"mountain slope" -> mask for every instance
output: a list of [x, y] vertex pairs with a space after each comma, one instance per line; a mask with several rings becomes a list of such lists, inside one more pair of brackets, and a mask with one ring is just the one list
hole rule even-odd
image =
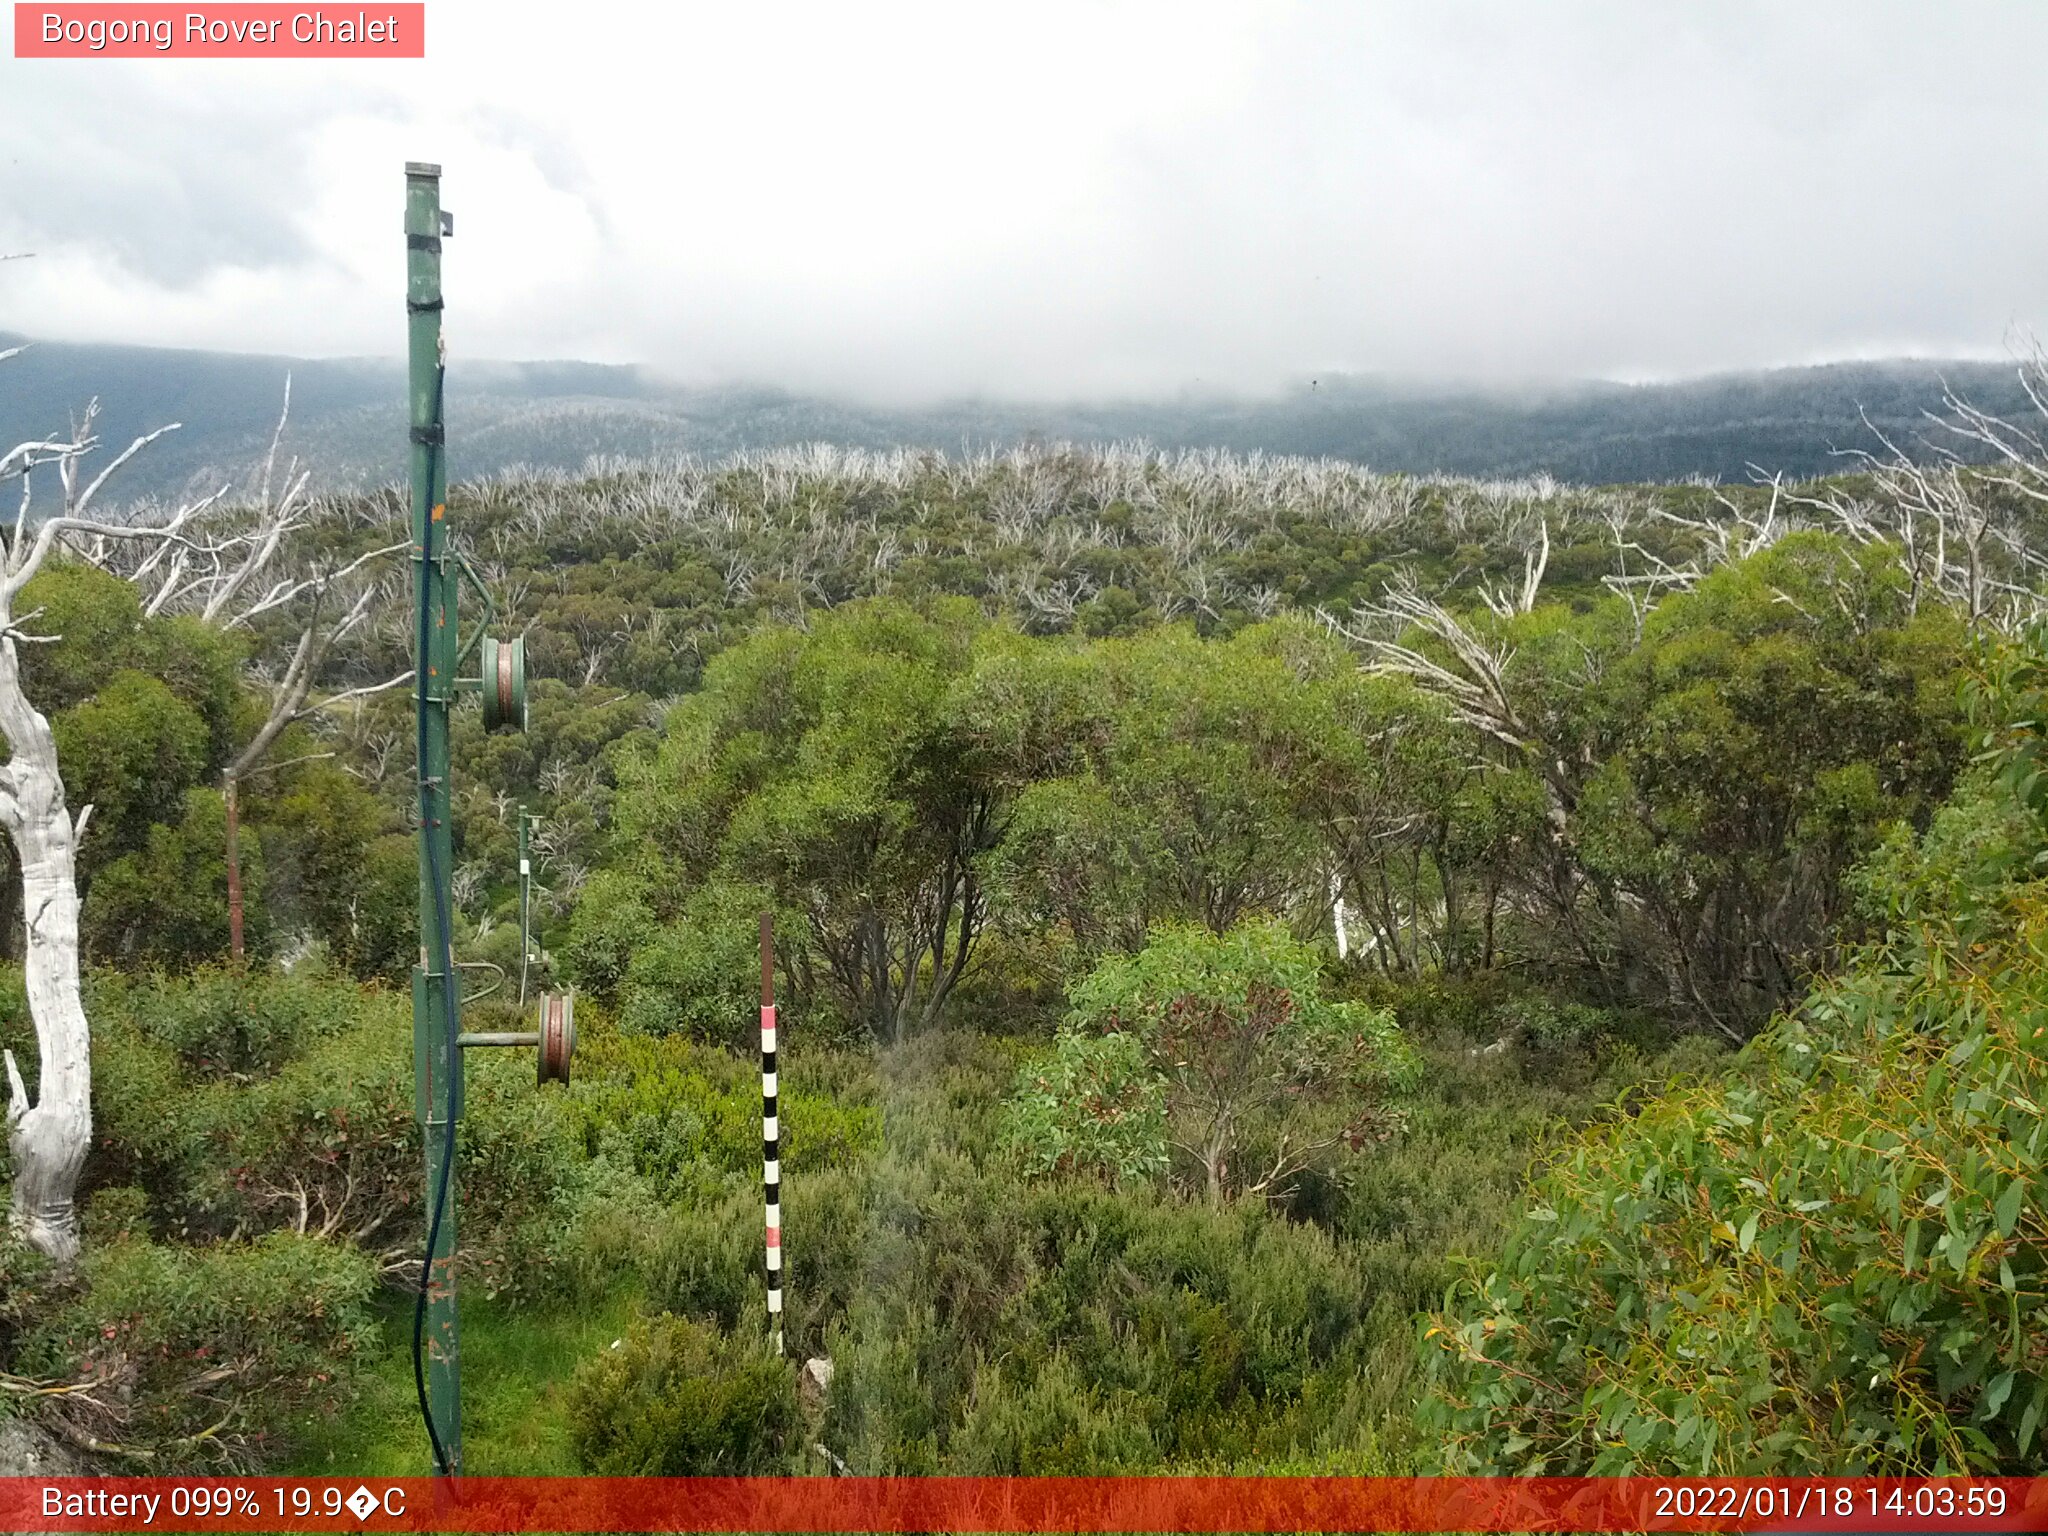
[[[1748, 477], [1752, 465], [1801, 477], [1840, 467], [1839, 450], [1877, 445], [1862, 415], [1897, 440], [1918, 437], [1947, 383], [1990, 411], [2023, 415], [2029, 407], [2009, 364], [1915, 361], [1841, 364], [1641, 386], [1580, 382], [1508, 389], [1366, 377], [1323, 379], [1271, 400], [1206, 397], [1103, 403], [962, 401], [898, 410], [764, 389], [680, 389], [640, 369], [576, 363], [464, 363], [450, 372], [449, 417], [456, 474], [479, 475], [520, 463], [574, 469], [592, 455], [711, 454], [809, 441], [868, 447], [904, 445], [950, 451], [1030, 440], [1144, 440], [1164, 448], [1217, 448], [1343, 458], [1388, 471], [1504, 475], [1543, 473], [1582, 483]], [[101, 438], [113, 446], [171, 420], [184, 425], [124, 473], [124, 496], [161, 495], [246, 472], [267, 445], [289, 373], [292, 383], [291, 449], [313, 466], [320, 484], [336, 487], [394, 480], [403, 469], [404, 370], [395, 360], [310, 360], [117, 346], [38, 343], [0, 369], [0, 442], [58, 431], [92, 397], [102, 400]]]

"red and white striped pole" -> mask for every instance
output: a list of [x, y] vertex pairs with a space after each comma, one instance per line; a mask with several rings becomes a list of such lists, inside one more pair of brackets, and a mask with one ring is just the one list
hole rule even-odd
[[761, 988], [761, 1038], [767, 1310], [778, 1356], [784, 1354], [782, 1276], [777, 1059], [777, 1017], [773, 999], [773, 914], [763, 911], [760, 921]]

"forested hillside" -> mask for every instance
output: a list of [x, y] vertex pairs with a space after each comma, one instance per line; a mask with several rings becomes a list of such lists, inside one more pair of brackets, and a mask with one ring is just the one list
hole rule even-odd
[[[2048, 483], [2026, 440], [1964, 416], [1986, 468], [1880, 460], [1853, 477], [1720, 488], [1385, 476], [1329, 459], [1052, 448], [973, 456], [815, 448], [475, 479], [447, 512], [536, 676], [527, 731], [488, 735], [473, 704], [456, 716], [457, 958], [480, 966], [466, 1028], [517, 1027], [519, 809], [537, 812], [539, 984], [575, 986], [583, 1037], [572, 1083], [535, 1092], [529, 1057], [473, 1059], [459, 1168], [472, 1472], [1647, 1471], [2030, 1469], [2046, 1400], [2040, 963], [2040, 504]], [[253, 500], [194, 509], [171, 544], [79, 530], [20, 589], [6, 655], [51, 730], [77, 832], [94, 1122], [74, 1264], [18, 1242], [0, 1251], [0, 1404], [97, 1466], [413, 1472], [424, 1463], [408, 1348], [424, 1215], [408, 1021], [418, 911], [413, 750], [404, 504], [390, 491], [315, 497], [278, 463]], [[769, 1349], [762, 1280], [755, 939], [761, 911], [777, 920], [789, 1359]], [[0, 992], [0, 1040], [37, 1082], [29, 991], [17, 966]], [[243, 956], [231, 953], [227, 789], [234, 788]], [[16, 960], [26, 921], [18, 862], [0, 883]], [[215, 600], [274, 529], [277, 563]], [[810, 1357], [832, 1360], [829, 1390], [798, 1386]]]
[[[1754, 470], [1797, 477], [1840, 472], [1854, 450], [1882, 451], [1881, 436], [1923, 460], [1947, 451], [1977, 457], [1973, 442], [1933, 428], [1950, 389], [1996, 415], [2031, 411], [2014, 363], [1916, 359], [1779, 369], [1641, 385], [1555, 379], [1508, 385], [1369, 375], [1309, 377], [1264, 397], [1190, 391], [1177, 397], [1102, 401], [962, 399], [887, 406], [760, 386], [682, 387], [640, 368], [562, 362], [496, 363], [465, 360], [451, 372], [449, 408], [467, 474], [496, 473], [524, 466], [578, 472], [591, 457], [711, 457], [820, 443], [879, 452], [904, 447], [957, 455], [1021, 444], [1143, 442], [1161, 449], [1332, 457], [1387, 473], [1552, 477], [1590, 485], [1708, 478], [1746, 483]], [[172, 495], [242, 478], [266, 444], [290, 377], [296, 441], [324, 491], [380, 484], [390, 477], [404, 426], [403, 368], [383, 359], [300, 359], [40, 341], [14, 359], [0, 402], [0, 437], [10, 444], [52, 428], [95, 396], [104, 404], [107, 440], [123, 442], [172, 420], [184, 425], [125, 473], [123, 495]], [[0, 332], [0, 351], [29, 340]]]

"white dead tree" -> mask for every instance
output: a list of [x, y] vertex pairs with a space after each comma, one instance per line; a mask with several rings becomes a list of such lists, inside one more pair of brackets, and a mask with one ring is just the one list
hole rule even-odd
[[[146, 590], [145, 612], [193, 611], [207, 621], [233, 628], [310, 597], [321, 598], [385, 549], [329, 573], [278, 575], [279, 553], [302, 523], [304, 477], [291, 481], [295, 489], [273, 501], [267, 465], [259, 511], [243, 529], [218, 534], [205, 526], [222, 493], [185, 502], [160, 519], [114, 523], [87, 515], [112, 475], [176, 423], [138, 437], [89, 480], [84, 463], [99, 443], [91, 429], [99, 409], [95, 401], [68, 436], [24, 442], [0, 455], [0, 485], [21, 481], [11, 532], [0, 536], [0, 732], [10, 756], [0, 771], [0, 819], [13, 843], [22, 877], [25, 987], [36, 1040], [37, 1082], [33, 1098], [12, 1050], [5, 1052], [13, 1191], [11, 1225], [24, 1240], [63, 1264], [75, 1259], [80, 1243], [73, 1198], [91, 1140], [90, 1030], [81, 995], [76, 850], [92, 808], [68, 811], [52, 725], [25, 694], [19, 647], [62, 638], [28, 629], [38, 611], [17, 612], [22, 592], [59, 549], [126, 575]], [[344, 608], [340, 621], [308, 620], [265, 725], [236, 761], [267, 751], [285, 725], [304, 714], [314, 671], [335, 640], [360, 621], [367, 594]], [[39, 521], [30, 517], [37, 470], [54, 470], [62, 504]]]
[[[1495, 742], [1534, 771], [1544, 791], [1546, 820], [1554, 840], [1562, 847], [1588, 760], [1568, 761], [1547, 740], [1542, 721], [1528, 718], [1511, 676], [1517, 652], [1499, 626], [1476, 617], [1469, 620], [1419, 589], [1411, 573], [1404, 572], [1388, 585], [1379, 602], [1359, 605], [1348, 621], [1323, 610], [1319, 615], [1328, 629], [1361, 649], [1368, 671], [1404, 679], [1446, 704], [1452, 718]], [[1525, 551], [1525, 579], [1518, 594], [1495, 594], [1487, 604], [1502, 621], [1535, 609], [1548, 561], [1547, 525], [1536, 548]]]
[[1481, 597], [1491, 611], [1503, 619], [1534, 610], [1550, 555], [1549, 521], [1546, 517], [1539, 522], [1539, 545], [1524, 550], [1524, 577], [1518, 592], [1482, 586]]
[[2042, 511], [2048, 507], [2048, 358], [2036, 351], [2018, 366], [2018, 380], [2036, 412], [2031, 426], [2001, 419], [1945, 389], [1942, 413], [1925, 413], [1936, 437], [1923, 439], [1917, 457], [1864, 417], [1882, 451], [1849, 450], [1867, 478], [1869, 494], [1858, 494], [1838, 483], [1792, 498], [1795, 503], [1830, 520], [1847, 536], [1863, 544], [1887, 543], [1908, 585], [1909, 602], [1915, 609], [1924, 597], [1946, 602], [1961, 611], [1970, 625], [2012, 630], [2040, 615], [2043, 605], [2041, 587], [2048, 560], [2037, 531]]
[[1615, 555], [1615, 570], [1601, 578], [1603, 586], [1622, 600], [1630, 609], [1634, 639], [1641, 643], [1650, 611], [1665, 592], [1690, 590], [1704, 574], [1698, 562], [1676, 563], [1644, 545], [1635, 535], [1642, 517], [1640, 508], [1627, 498], [1615, 497], [1602, 502], [1599, 518], [1606, 528]]
[[[27, 540], [25, 526], [17, 520], [0, 581], [0, 730], [11, 758], [0, 772], [0, 815], [20, 860], [27, 930], [24, 983], [37, 1041], [38, 1091], [32, 1102], [13, 1051], [6, 1051], [9, 1140], [14, 1176], [12, 1226], [21, 1238], [64, 1264], [76, 1256], [79, 1232], [72, 1199], [90, 1141], [90, 1050], [78, 972], [78, 899], [75, 875], [75, 847], [90, 807], [74, 823], [66, 806], [50, 722], [27, 701], [20, 679], [18, 646], [32, 639], [17, 629], [13, 602], [48, 552], [47, 542]], [[26, 470], [41, 460], [30, 454], [8, 460]]]
[[[82, 461], [95, 445], [89, 430], [23, 443], [0, 455], [0, 485], [18, 477], [22, 488], [11, 530], [0, 549], [0, 731], [10, 755], [0, 774], [0, 817], [19, 859], [23, 891], [25, 988], [37, 1045], [37, 1086], [33, 1100], [13, 1051], [6, 1051], [9, 1140], [14, 1180], [11, 1224], [18, 1236], [64, 1265], [76, 1257], [80, 1243], [73, 1196], [90, 1143], [90, 1037], [80, 989], [76, 848], [92, 809], [88, 804], [74, 818], [67, 807], [51, 723], [25, 695], [20, 666], [20, 646], [59, 638], [26, 630], [37, 611], [16, 612], [21, 593], [60, 545], [86, 538], [102, 541], [190, 542], [180, 532], [100, 523], [85, 515], [110, 474], [172, 426], [140, 437], [89, 482], [80, 486]], [[37, 523], [30, 520], [34, 471], [54, 467], [63, 493], [63, 509]]]
[[[1522, 721], [1506, 677], [1515, 651], [1505, 640], [1484, 635], [1439, 601], [1424, 594], [1405, 571], [1389, 584], [1380, 601], [1360, 606], [1348, 623], [1325, 611], [1321, 616], [1330, 630], [1364, 649], [1374, 671], [1408, 678], [1447, 701], [1457, 719], [1519, 752], [1530, 751], [1535, 733]], [[1422, 648], [1432, 642], [1441, 649], [1438, 657]], [[1417, 643], [1408, 643], [1407, 634], [1415, 635]]]

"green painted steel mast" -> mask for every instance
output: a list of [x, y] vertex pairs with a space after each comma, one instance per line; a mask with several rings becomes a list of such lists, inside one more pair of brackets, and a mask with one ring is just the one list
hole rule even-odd
[[411, 511], [418, 751], [421, 957], [413, 981], [416, 1106], [425, 1145], [429, 1245], [415, 1343], [424, 1350], [421, 1391], [438, 1473], [457, 1476], [461, 1469], [459, 1334], [455, 1279], [456, 1211], [454, 1168], [462, 1073], [449, 880], [452, 851], [449, 721], [458, 663], [457, 581], [447, 537], [440, 239], [453, 229], [440, 207], [439, 166], [408, 162], [406, 173]]

